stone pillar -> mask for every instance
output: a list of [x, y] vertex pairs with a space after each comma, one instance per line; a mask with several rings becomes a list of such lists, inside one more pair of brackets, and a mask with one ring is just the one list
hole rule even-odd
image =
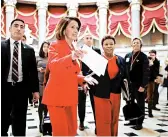
[[38, 21], [39, 25], [38, 23], [39, 29], [38, 33], [39, 31], [38, 35], [39, 34], [38, 38], [39, 36], [39, 42], [38, 43], [40, 49], [40, 47], [43, 42], [44, 40], [45, 42], [46, 36], [46, 13], [48, 9], [48, 4], [46, 0], [38, 0], [36, 4], [38, 11]]
[[68, 16], [73, 17], [77, 17], [78, 5], [77, 1], [73, 0], [74, 1], [69, 1], [66, 6], [67, 6], [68, 14]]
[[4, 0], [5, 4], [6, 8], [5, 6], [6, 10], [6, 38], [7, 40], [10, 36], [9, 28], [12, 21], [13, 19], [14, 21], [14, 14], [15, 6], [17, 2], [16, 0]]
[[132, 24], [132, 39], [136, 37], [139, 38], [140, 38], [140, 14], [141, 0], [131, 0], [133, 1], [128, 0], [130, 1], [131, 8], [131, 12]]
[[107, 13], [108, 7], [109, 5], [108, 0], [98, 0], [97, 3], [98, 8], [99, 12], [99, 47], [102, 52], [102, 50], [101, 41], [103, 37], [107, 34]]

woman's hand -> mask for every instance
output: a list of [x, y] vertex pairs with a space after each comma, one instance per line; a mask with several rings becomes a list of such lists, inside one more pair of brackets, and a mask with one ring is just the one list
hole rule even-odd
[[86, 75], [84, 79], [88, 84], [93, 85], [98, 84], [98, 81], [90, 75], [87, 75], [87, 77]]
[[42, 73], [46, 72], [44, 71], [46, 70], [42, 67], [39, 67], [37, 70]]
[[83, 58], [83, 57], [85, 53], [83, 50], [76, 50], [72, 51], [72, 60], [80, 59]]
[[140, 92], [144, 92], [145, 88], [141, 87], [139, 87], [138, 91]]

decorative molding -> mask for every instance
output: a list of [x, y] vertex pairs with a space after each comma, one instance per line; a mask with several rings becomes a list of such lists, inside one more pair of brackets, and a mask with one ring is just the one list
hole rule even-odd
[[38, 0], [36, 4], [38, 11], [39, 9], [43, 9], [47, 10], [48, 8], [48, 4], [47, 0]]
[[69, 2], [66, 4], [68, 10], [76, 10], [77, 12], [78, 8], [79, 5], [77, 1], [74, 0]]
[[132, 0], [130, 4], [131, 8], [131, 10], [132, 12], [136, 10], [136, 11], [140, 11], [141, 3], [142, 5], [142, 0]]
[[15, 6], [17, 2], [17, 0], [4, 0], [5, 6], [8, 6], [15, 7]]
[[98, 7], [98, 9], [108, 9], [109, 5], [109, 4], [108, 0], [97, 0], [97, 3], [96, 3]]

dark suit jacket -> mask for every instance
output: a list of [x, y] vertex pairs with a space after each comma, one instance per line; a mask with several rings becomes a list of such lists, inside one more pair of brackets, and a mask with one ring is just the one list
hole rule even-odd
[[[102, 75], [99, 77], [95, 75], [96, 76], [92, 76], [99, 82], [99, 84], [94, 86], [95, 90], [95, 91], [94, 95], [100, 98], [104, 98], [109, 99], [110, 97], [110, 93], [120, 94], [121, 92], [121, 88], [125, 89], [123, 81], [125, 78], [125, 62], [123, 58], [117, 55], [117, 59], [116, 61], [118, 68], [119, 66], [119, 71], [117, 75], [112, 79], [110, 79], [108, 72], [108, 65], [107, 65], [105, 73], [105, 74], [103, 77]], [[111, 69], [113, 69], [112, 67]]]
[[[127, 79], [131, 80], [129, 81], [133, 83], [134, 83], [139, 86], [144, 87], [148, 84], [149, 80], [150, 71], [149, 66], [149, 62], [147, 56], [142, 52], [140, 52], [132, 66], [132, 70], [130, 70], [132, 56], [133, 56], [132, 52], [130, 53], [128, 53], [125, 57], [126, 67], [127, 75]], [[135, 53], [134, 57], [133, 58], [135, 58], [135, 56], [139, 53]]]
[[[23, 80], [22, 82], [24, 83], [25, 89], [26, 90], [29, 92], [38, 92], [39, 90], [39, 84], [37, 68], [35, 54], [34, 49], [27, 45], [22, 43], [21, 46], [21, 52], [22, 64]], [[6, 85], [9, 73], [10, 65], [11, 54], [10, 51], [10, 39], [3, 41], [1, 41], [1, 83], [2, 85]]]
[[151, 66], [150, 67], [150, 77], [149, 81], [153, 81], [154, 83], [154, 81], [159, 74], [160, 63], [158, 59], [157, 58], [153, 61], [153, 65]]

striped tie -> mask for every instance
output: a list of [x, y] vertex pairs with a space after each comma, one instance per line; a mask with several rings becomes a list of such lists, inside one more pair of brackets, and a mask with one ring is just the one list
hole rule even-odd
[[13, 82], [17, 82], [18, 80], [18, 48], [19, 42], [15, 41], [14, 44], [13, 56], [12, 65], [12, 78]]

